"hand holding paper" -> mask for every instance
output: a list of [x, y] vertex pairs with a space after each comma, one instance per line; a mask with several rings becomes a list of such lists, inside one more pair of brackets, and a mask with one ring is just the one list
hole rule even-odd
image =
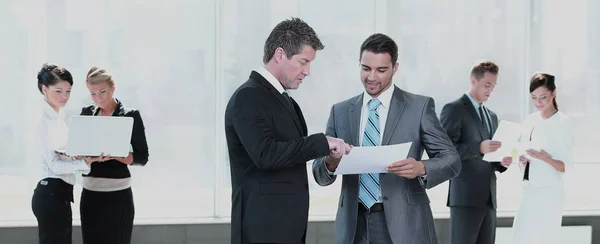
[[483, 160], [490, 162], [501, 162], [504, 158], [504, 157], [512, 155], [515, 148], [517, 148], [517, 142], [520, 136], [522, 129], [521, 124], [508, 121], [504, 120], [501, 120], [497, 129], [493, 136], [492, 141], [497, 141], [501, 143], [500, 147], [496, 151], [492, 151], [484, 155]]
[[326, 137], [329, 147], [330, 152], [330, 156], [334, 157], [335, 158], [340, 158], [345, 155], [346, 155], [351, 151], [352, 147], [352, 146], [344, 142], [344, 140], [336, 138], [331, 137], [327, 136], [329, 137]]
[[357, 147], [353, 148], [351, 153], [342, 158], [335, 172], [336, 175], [370, 173], [387, 173], [387, 167], [394, 162], [399, 160], [406, 159], [412, 145], [412, 141], [408, 143], [382, 146], [377, 146]]
[[415, 177], [424, 175], [426, 174], [423, 162], [414, 160], [416, 159], [411, 157], [406, 159], [395, 162], [388, 166], [387, 171], [388, 173], [392, 173], [397, 175], [403, 177], [410, 179], [414, 179]]

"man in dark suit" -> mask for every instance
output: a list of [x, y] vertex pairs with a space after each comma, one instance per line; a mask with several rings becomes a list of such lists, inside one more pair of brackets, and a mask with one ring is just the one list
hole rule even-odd
[[490, 61], [485, 61], [475, 65], [472, 69], [470, 78], [471, 84], [469, 91], [457, 100], [444, 106], [440, 117], [442, 125], [459, 153], [462, 161], [462, 169], [459, 175], [450, 181], [448, 200], [447, 204], [450, 208], [450, 238], [452, 244], [486, 244], [495, 242], [496, 218], [496, 178], [495, 171], [504, 172], [513, 159], [507, 155], [501, 162], [488, 162], [483, 160], [484, 154], [496, 151], [502, 144], [498, 141], [490, 140], [498, 127], [498, 120], [496, 114], [488, 109], [483, 103], [488, 100], [497, 82], [498, 66]]
[[287, 94], [286, 90], [297, 89], [304, 78], [309, 75], [310, 64], [315, 59], [317, 50], [325, 48], [313, 29], [303, 21], [297, 18], [281, 22], [274, 28], [266, 41], [264, 48], [263, 66], [251, 72], [249, 79], [234, 92], [228, 103], [225, 114], [225, 129], [230, 161], [232, 186], [232, 207], [231, 234], [232, 244], [261, 243], [283, 243], [290, 244], [305, 243], [309, 204], [308, 184], [306, 162], [312, 159], [329, 155], [339, 157], [349, 152], [352, 148], [342, 140], [326, 136], [322, 133], [307, 136], [307, 127], [302, 113], [297, 103]]

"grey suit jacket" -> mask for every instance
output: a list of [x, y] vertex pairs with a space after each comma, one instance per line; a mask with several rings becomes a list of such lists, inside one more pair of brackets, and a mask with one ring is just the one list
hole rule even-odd
[[[380, 174], [380, 182], [384, 209], [390, 236], [394, 243], [437, 243], [437, 239], [429, 200], [425, 189], [433, 187], [456, 176], [460, 172], [461, 166], [458, 154], [452, 143], [442, 127], [435, 112], [433, 98], [408, 93], [394, 86], [394, 89], [382, 140], [382, 145], [391, 145], [409, 142], [413, 142], [408, 156], [420, 161], [425, 148], [430, 158], [424, 162], [427, 175], [425, 181], [420, 178], [410, 179], [387, 173]], [[359, 175], [344, 175], [335, 225], [334, 243], [339, 244], [353, 243], [355, 233], [358, 210], [358, 203]], [[363, 95], [362, 94], [334, 105], [331, 110], [326, 129], [326, 135], [343, 139], [355, 146], [359, 146], [360, 120]], [[314, 161], [313, 168], [313, 174], [318, 184], [322, 186], [330, 185], [336, 180], [336, 176], [329, 176], [322, 156]]]

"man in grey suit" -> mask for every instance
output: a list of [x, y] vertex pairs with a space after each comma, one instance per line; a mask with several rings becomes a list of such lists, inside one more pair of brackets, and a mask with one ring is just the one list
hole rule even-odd
[[[334, 243], [338, 244], [397, 243], [437, 243], [437, 239], [429, 199], [425, 190], [452, 178], [458, 174], [461, 166], [458, 154], [436, 116], [432, 98], [410, 93], [402, 90], [392, 84], [392, 78], [398, 68], [398, 47], [391, 38], [383, 34], [373, 34], [364, 41], [360, 49], [360, 58], [361, 78], [365, 91], [356, 96], [332, 106], [327, 125], [326, 135], [339, 138], [356, 146], [373, 146], [399, 144], [409, 142], [413, 143], [408, 155], [398, 155], [398, 162], [391, 162], [387, 169], [388, 173], [376, 174], [344, 175], [335, 226]], [[318, 184], [324, 186], [332, 184], [336, 179], [335, 171], [341, 160], [341, 156], [329, 156], [315, 159], [313, 173]], [[430, 160], [420, 161], [424, 150], [428, 153]]]
[[504, 172], [510, 164], [513, 159], [507, 155], [501, 162], [488, 162], [483, 160], [483, 155], [495, 151], [501, 146], [500, 142], [490, 140], [498, 127], [498, 119], [495, 113], [488, 109], [483, 103], [488, 100], [497, 82], [498, 66], [489, 60], [475, 64], [470, 75], [471, 85], [468, 92], [455, 101], [444, 106], [440, 118], [443, 126], [459, 153], [462, 161], [462, 170], [458, 176], [450, 181], [448, 200], [447, 204], [451, 209], [450, 222], [450, 239], [452, 244], [490, 244], [495, 242], [496, 220], [496, 178], [495, 171]]

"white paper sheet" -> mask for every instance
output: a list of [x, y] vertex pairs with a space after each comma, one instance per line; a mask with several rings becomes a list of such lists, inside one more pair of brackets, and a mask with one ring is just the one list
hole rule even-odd
[[370, 173], [385, 173], [387, 167], [394, 162], [407, 158], [410, 149], [412, 145], [412, 141], [408, 143], [380, 146], [354, 147], [349, 154], [343, 157], [335, 172], [336, 175]]
[[526, 141], [524, 142], [517, 143], [518, 155], [522, 155], [528, 159], [530, 160], [534, 160], [534, 158], [528, 155], [527, 150], [532, 149], [536, 151], [540, 152], [543, 147], [543, 144], [539, 142]]
[[492, 139], [494, 141], [499, 141], [503, 144], [497, 151], [489, 153], [484, 155], [483, 160], [490, 162], [496, 162], [501, 161], [504, 157], [513, 155], [514, 150], [518, 148], [518, 140], [522, 131], [522, 126], [521, 124], [504, 120], [501, 120], [497, 129]]

